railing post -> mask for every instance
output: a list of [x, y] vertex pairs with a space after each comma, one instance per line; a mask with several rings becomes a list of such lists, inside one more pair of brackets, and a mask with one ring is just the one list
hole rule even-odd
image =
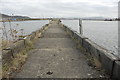
[[81, 36], [83, 34], [82, 23], [82, 19], [79, 19], [79, 29]]

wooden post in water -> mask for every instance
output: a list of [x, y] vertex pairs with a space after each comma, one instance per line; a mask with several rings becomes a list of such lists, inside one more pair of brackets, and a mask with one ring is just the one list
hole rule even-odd
[[81, 36], [83, 34], [82, 25], [82, 19], [79, 19], [79, 29]]

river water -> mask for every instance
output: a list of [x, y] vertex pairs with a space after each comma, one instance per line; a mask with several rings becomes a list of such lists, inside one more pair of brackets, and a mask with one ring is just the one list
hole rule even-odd
[[[9, 38], [10, 38], [10, 34], [9, 36], [10, 32], [10, 26], [11, 24], [11, 28], [17, 31], [18, 32], [17, 35], [27, 35], [39, 29], [46, 24], [50, 22], [47, 20], [40, 20], [36, 21], [37, 20], [33, 21], [22, 21], [12, 22], [8, 23], [10, 22], [5, 22], [4, 26], [3, 23], [0, 23], [2, 26], [3, 29], [5, 25], [5, 28], [7, 29], [5, 29], [7, 33]], [[3, 36], [5, 39], [5, 34]], [[4, 32], [5, 32], [5, 31], [4, 30]]]
[[[82, 21], [83, 31], [83, 35], [87, 37], [91, 40], [98, 44], [99, 45], [110, 51], [116, 55], [118, 56], [118, 22], [116, 21], [88, 21], [84, 20], [86, 21]], [[66, 25], [67, 26], [68, 26], [79, 33], [79, 21], [77, 20], [63, 20], [62, 23]]]
[[[87, 37], [91, 40], [98, 44], [99, 45], [109, 50], [115, 54], [116, 55], [118, 55], [118, 22], [116, 21], [84, 21], [82, 22], [83, 28], [83, 35]], [[11, 27], [16, 29], [16, 30], [20, 32], [20, 30], [23, 29], [24, 36], [25, 35], [27, 35], [36, 30], [41, 28], [44, 25], [50, 22], [47, 20], [41, 20], [39, 21], [25, 21], [15, 22], [11, 22]], [[62, 20], [62, 23], [65, 24], [65, 25], [70, 27], [74, 30], [78, 32], [79, 32], [79, 21], [77, 20]], [[7, 21], [5, 24], [7, 31], [8, 32], [9, 32], [8, 30], [10, 29], [10, 25]], [[2, 31], [0, 29], [0, 31], [2, 35]], [[1, 26], [3, 24], [1, 23], [0, 23]], [[20, 34], [22, 33], [18, 33]]]
[[34, 31], [41, 28], [42, 26], [50, 22], [47, 20], [42, 20], [38, 21], [22, 21], [12, 22], [9, 24], [9, 22], [5, 22], [5, 25], [8, 32], [8, 29], [10, 29], [10, 24], [11, 24], [12, 29], [15, 29], [19, 31], [19, 30], [23, 29], [23, 31], [25, 35], [29, 34]]

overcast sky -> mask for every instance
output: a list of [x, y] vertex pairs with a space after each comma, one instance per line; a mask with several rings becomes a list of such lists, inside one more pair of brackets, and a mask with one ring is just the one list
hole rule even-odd
[[34, 17], [117, 17], [118, 13], [118, 1], [120, 0], [0, 0], [1, 13], [10, 14], [27, 16]]

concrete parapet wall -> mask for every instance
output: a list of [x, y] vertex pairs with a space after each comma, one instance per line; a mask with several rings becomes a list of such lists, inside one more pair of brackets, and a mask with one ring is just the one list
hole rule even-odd
[[12, 44], [14, 45], [12, 45], [7, 48], [2, 50], [2, 66], [6, 66], [11, 65], [11, 61], [15, 58], [18, 53], [23, 50], [28, 46], [29, 46], [29, 42], [31, 42], [37, 38], [39, 38], [41, 35], [43, 31], [45, 31], [46, 28], [47, 30], [48, 24], [47, 24], [40, 29], [34, 32], [33, 32], [25, 38], [24, 39], [20, 39], [14, 43]]
[[118, 80], [120, 80], [120, 61], [115, 61], [113, 71], [114, 78], [118, 78]]
[[13, 55], [11, 51], [12, 50], [3, 50], [2, 53], [2, 66], [8, 65], [9, 64], [10, 66], [10, 62], [13, 58]]
[[74, 38], [78, 45], [79, 43], [91, 56], [93, 58], [97, 59], [100, 63], [102, 68], [104, 68], [107, 74], [109, 74], [113, 80], [120, 80], [120, 59], [111, 53], [107, 50], [98, 45], [89, 39], [73, 30], [70, 28], [64, 25], [62, 26], [69, 35], [73, 38]]

